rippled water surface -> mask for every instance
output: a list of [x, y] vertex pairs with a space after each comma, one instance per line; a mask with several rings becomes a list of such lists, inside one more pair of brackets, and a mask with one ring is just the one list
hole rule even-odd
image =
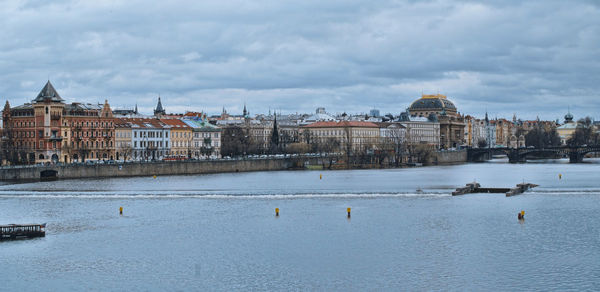
[[[2, 290], [182, 290], [470, 290], [600, 290], [600, 161], [573, 165], [562, 160], [510, 165], [502, 161], [487, 163], [405, 169], [331, 171], [289, 171], [180, 176], [77, 180], [0, 185], [0, 224], [15, 223], [48, 222], [47, 237], [38, 239], [0, 242], [0, 259]], [[508, 187], [524, 181], [539, 184], [539, 188], [520, 196], [507, 198], [502, 194], [473, 194], [456, 197], [449, 195], [456, 188], [474, 180], [489, 187]], [[526, 221], [520, 223], [515, 216], [524, 209]], [[346, 218], [346, 207], [352, 207], [352, 219]], [[274, 217], [274, 208], [280, 208], [280, 217]], [[124, 207], [124, 217], [117, 214], [120, 206]]]

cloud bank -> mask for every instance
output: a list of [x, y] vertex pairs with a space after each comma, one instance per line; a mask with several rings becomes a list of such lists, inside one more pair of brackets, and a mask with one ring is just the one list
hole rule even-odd
[[366, 112], [372, 108], [397, 114], [423, 93], [442, 93], [447, 95], [463, 113], [481, 116], [487, 110], [493, 116], [536, 118], [555, 119], [563, 116], [569, 106], [576, 117], [586, 115], [600, 118], [600, 81], [600, 7], [593, 1], [380, 1], [373, 2], [346, 0], [318, 1], [161, 1], [108, 1], [11, 1], [4, 3], [0, 15], [0, 98], [9, 100], [14, 105], [31, 101], [49, 77], [63, 98], [71, 101], [98, 102], [107, 98], [113, 107], [122, 108], [138, 105], [141, 111], [150, 113], [160, 93], [167, 111], [202, 110], [218, 114], [223, 106], [230, 112], [240, 112], [245, 102], [252, 113], [267, 112], [269, 108], [285, 112], [310, 112], [322, 105], [332, 112]]

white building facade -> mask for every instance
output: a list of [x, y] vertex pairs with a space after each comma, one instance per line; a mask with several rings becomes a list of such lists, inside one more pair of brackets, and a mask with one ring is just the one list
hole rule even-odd
[[127, 121], [131, 123], [131, 139], [132, 153], [131, 155], [134, 160], [144, 161], [159, 160], [170, 154], [171, 145], [170, 138], [171, 131], [169, 126], [161, 122], [157, 119], [127, 119]]

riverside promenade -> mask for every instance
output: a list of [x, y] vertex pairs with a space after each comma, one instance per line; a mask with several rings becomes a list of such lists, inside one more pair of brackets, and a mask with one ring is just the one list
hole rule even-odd
[[[298, 155], [296, 156], [253, 158], [171, 161], [136, 162], [98, 163], [88, 164], [84, 163], [11, 166], [0, 167], [0, 181], [25, 181], [45, 179], [69, 179], [111, 177], [131, 177], [138, 176], [202, 174], [236, 172], [267, 171], [311, 168], [311, 166], [322, 166], [330, 163], [330, 156], [306, 155]], [[429, 164], [450, 164], [466, 162], [466, 151], [438, 151]], [[341, 156], [335, 156], [334, 165]]]

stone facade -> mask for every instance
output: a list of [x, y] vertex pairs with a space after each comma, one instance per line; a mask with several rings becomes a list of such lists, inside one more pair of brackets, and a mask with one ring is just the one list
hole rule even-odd
[[36, 98], [30, 103], [11, 108], [7, 101], [3, 113], [3, 138], [4, 160], [20, 164], [35, 163], [58, 162], [70, 163], [75, 161], [114, 159], [114, 119], [109, 105], [107, 101], [103, 104], [90, 104], [76, 103], [66, 104], [54, 88], [49, 80]]
[[[343, 121], [339, 122], [317, 122], [302, 127], [303, 137], [307, 143], [312, 143], [317, 142], [323, 144], [328, 143], [328, 140], [332, 139], [339, 142], [339, 150], [350, 149], [354, 152], [358, 152], [373, 149], [380, 140], [380, 130], [378, 125], [372, 122], [350, 121]], [[306, 141], [308, 139], [313, 141]]]

